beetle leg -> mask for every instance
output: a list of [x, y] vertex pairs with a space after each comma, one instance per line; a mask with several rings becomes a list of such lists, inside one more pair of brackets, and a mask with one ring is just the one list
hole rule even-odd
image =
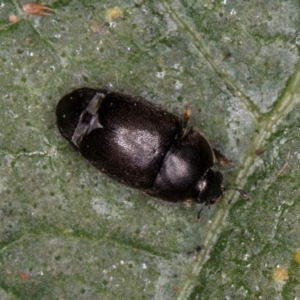
[[201, 215], [202, 211], [206, 208], [204, 207], [208, 207], [209, 210], [210, 208], [210, 204], [208, 203], [203, 203], [203, 204], [199, 211], [197, 215], [197, 222], [200, 222], [201, 220]]
[[183, 113], [183, 128], [185, 132], [186, 129], [190, 118], [191, 112], [188, 108], [188, 106], [186, 105], [184, 110]]
[[188, 105], [186, 103], [185, 108], [183, 112], [182, 125], [182, 137], [187, 135], [188, 131], [189, 132], [188, 128], [187, 128], [191, 113], [192, 112], [188, 109]]
[[222, 154], [217, 150], [213, 148], [213, 150], [215, 158], [216, 163], [217, 163], [223, 166], [230, 164], [234, 164], [233, 163], [232, 161], [228, 159]]
[[225, 192], [229, 190], [233, 190], [239, 192], [241, 197], [244, 199], [250, 199], [250, 197], [245, 191], [238, 188], [229, 188], [221, 187], [222, 192]]
[[191, 207], [192, 203], [192, 200], [185, 200], [184, 203], [186, 206], [187, 207]]

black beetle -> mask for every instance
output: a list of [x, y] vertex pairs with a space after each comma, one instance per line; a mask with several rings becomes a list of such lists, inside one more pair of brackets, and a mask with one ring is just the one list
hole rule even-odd
[[[223, 177], [221, 173], [209, 169], [217, 163], [225, 164], [229, 161], [212, 147], [208, 141], [200, 131], [193, 127], [188, 130], [187, 125], [189, 114], [186, 109], [183, 119], [159, 106], [143, 98], [120, 93], [112, 92], [102, 89], [81, 88], [70, 93], [61, 98], [57, 105], [56, 111], [58, 128], [63, 137], [95, 167], [102, 172], [124, 184], [144, 191], [151, 196], [167, 201], [176, 202], [192, 199], [204, 205], [198, 214], [198, 219], [204, 206], [211, 205], [217, 202], [221, 197], [225, 189], [222, 185]], [[236, 188], [245, 199], [246, 193]]]

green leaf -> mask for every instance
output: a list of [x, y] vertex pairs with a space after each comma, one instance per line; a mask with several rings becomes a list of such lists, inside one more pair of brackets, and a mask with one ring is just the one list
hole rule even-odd
[[[48, 16], [28, 15], [22, 11], [22, 1], [5, 1], [0, 4], [0, 76], [1, 80], [0, 143], [0, 299], [280, 299], [297, 299], [300, 294], [300, 267], [299, 263], [300, 233], [299, 227], [300, 195], [299, 183], [300, 173], [300, 66], [299, 55], [300, 9], [299, 1], [143, 1], [49, 1], [44, 3], [54, 10]], [[84, 86], [102, 88], [142, 96], [181, 115], [186, 104], [192, 111], [191, 125], [199, 128], [220, 151], [233, 161], [234, 165], [222, 169], [225, 187], [240, 187], [249, 193], [250, 200], [245, 201], [234, 191], [227, 192], [222, 201], [204, 212], [201, 224], [196, 222], [199, 205], [172, 204], [157, 200], [110, 180], [92, 167], [70, 148], [58, 132], [55, 119], [55, 107], [58, 100], [73, 89]], [[8, 21], [12, 13], [19, 20], [15, 23]]]

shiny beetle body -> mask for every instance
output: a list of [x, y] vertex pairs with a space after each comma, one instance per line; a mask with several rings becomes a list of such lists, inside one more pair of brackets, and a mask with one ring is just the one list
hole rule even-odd
[[97, 169], [114, 179], [124, 184], [144, 191], [151, 196], [167, 201], [176, 202], [192, 199], [198, 203], [209, 205], [213, 204], [221, 198], [224, 189], [221, 185], [223, 178], [221, 173], [210, 169], [216, 163], [226, 159], [214, 149], [200, 131], [195, 128], [186, 129], [187, 121], [142, 98], [100, 89], [82, 88], [64, 96], [58, 103], [56, 110], [58, 128], [63, 137], [67, 139], [74, 148]]

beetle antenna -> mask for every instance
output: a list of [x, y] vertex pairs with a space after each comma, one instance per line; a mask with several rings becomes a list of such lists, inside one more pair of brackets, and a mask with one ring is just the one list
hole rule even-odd
[[242, 190], [237, 188], [233, 188], [229, 189], [224, 187], [220, 188], [222, 189], [222, 192], [229, 191], [229, 190], [233, 190], [239, 192], [241, 197], [244, 199], [248, 199], [250, 198], [248, 194], [244, 191]]
[[[244, 199], [250, 199], [250, 196], [243, 190], [237, 188], [233, 188], [229, 189], [224, 187], [221, 187], [221, 189], [222, 193], [227, 191], [232, 190], [239, 192], [241, 197]], [[210, 208], [210, 204], [212, 204], [213, 203], [205, 202], [200, 209], [197, 215], [197, 219], [198, 223], [201, 219], [201, 217], [200, 217], [202, 212], [207, 205], [209, 209]]]

